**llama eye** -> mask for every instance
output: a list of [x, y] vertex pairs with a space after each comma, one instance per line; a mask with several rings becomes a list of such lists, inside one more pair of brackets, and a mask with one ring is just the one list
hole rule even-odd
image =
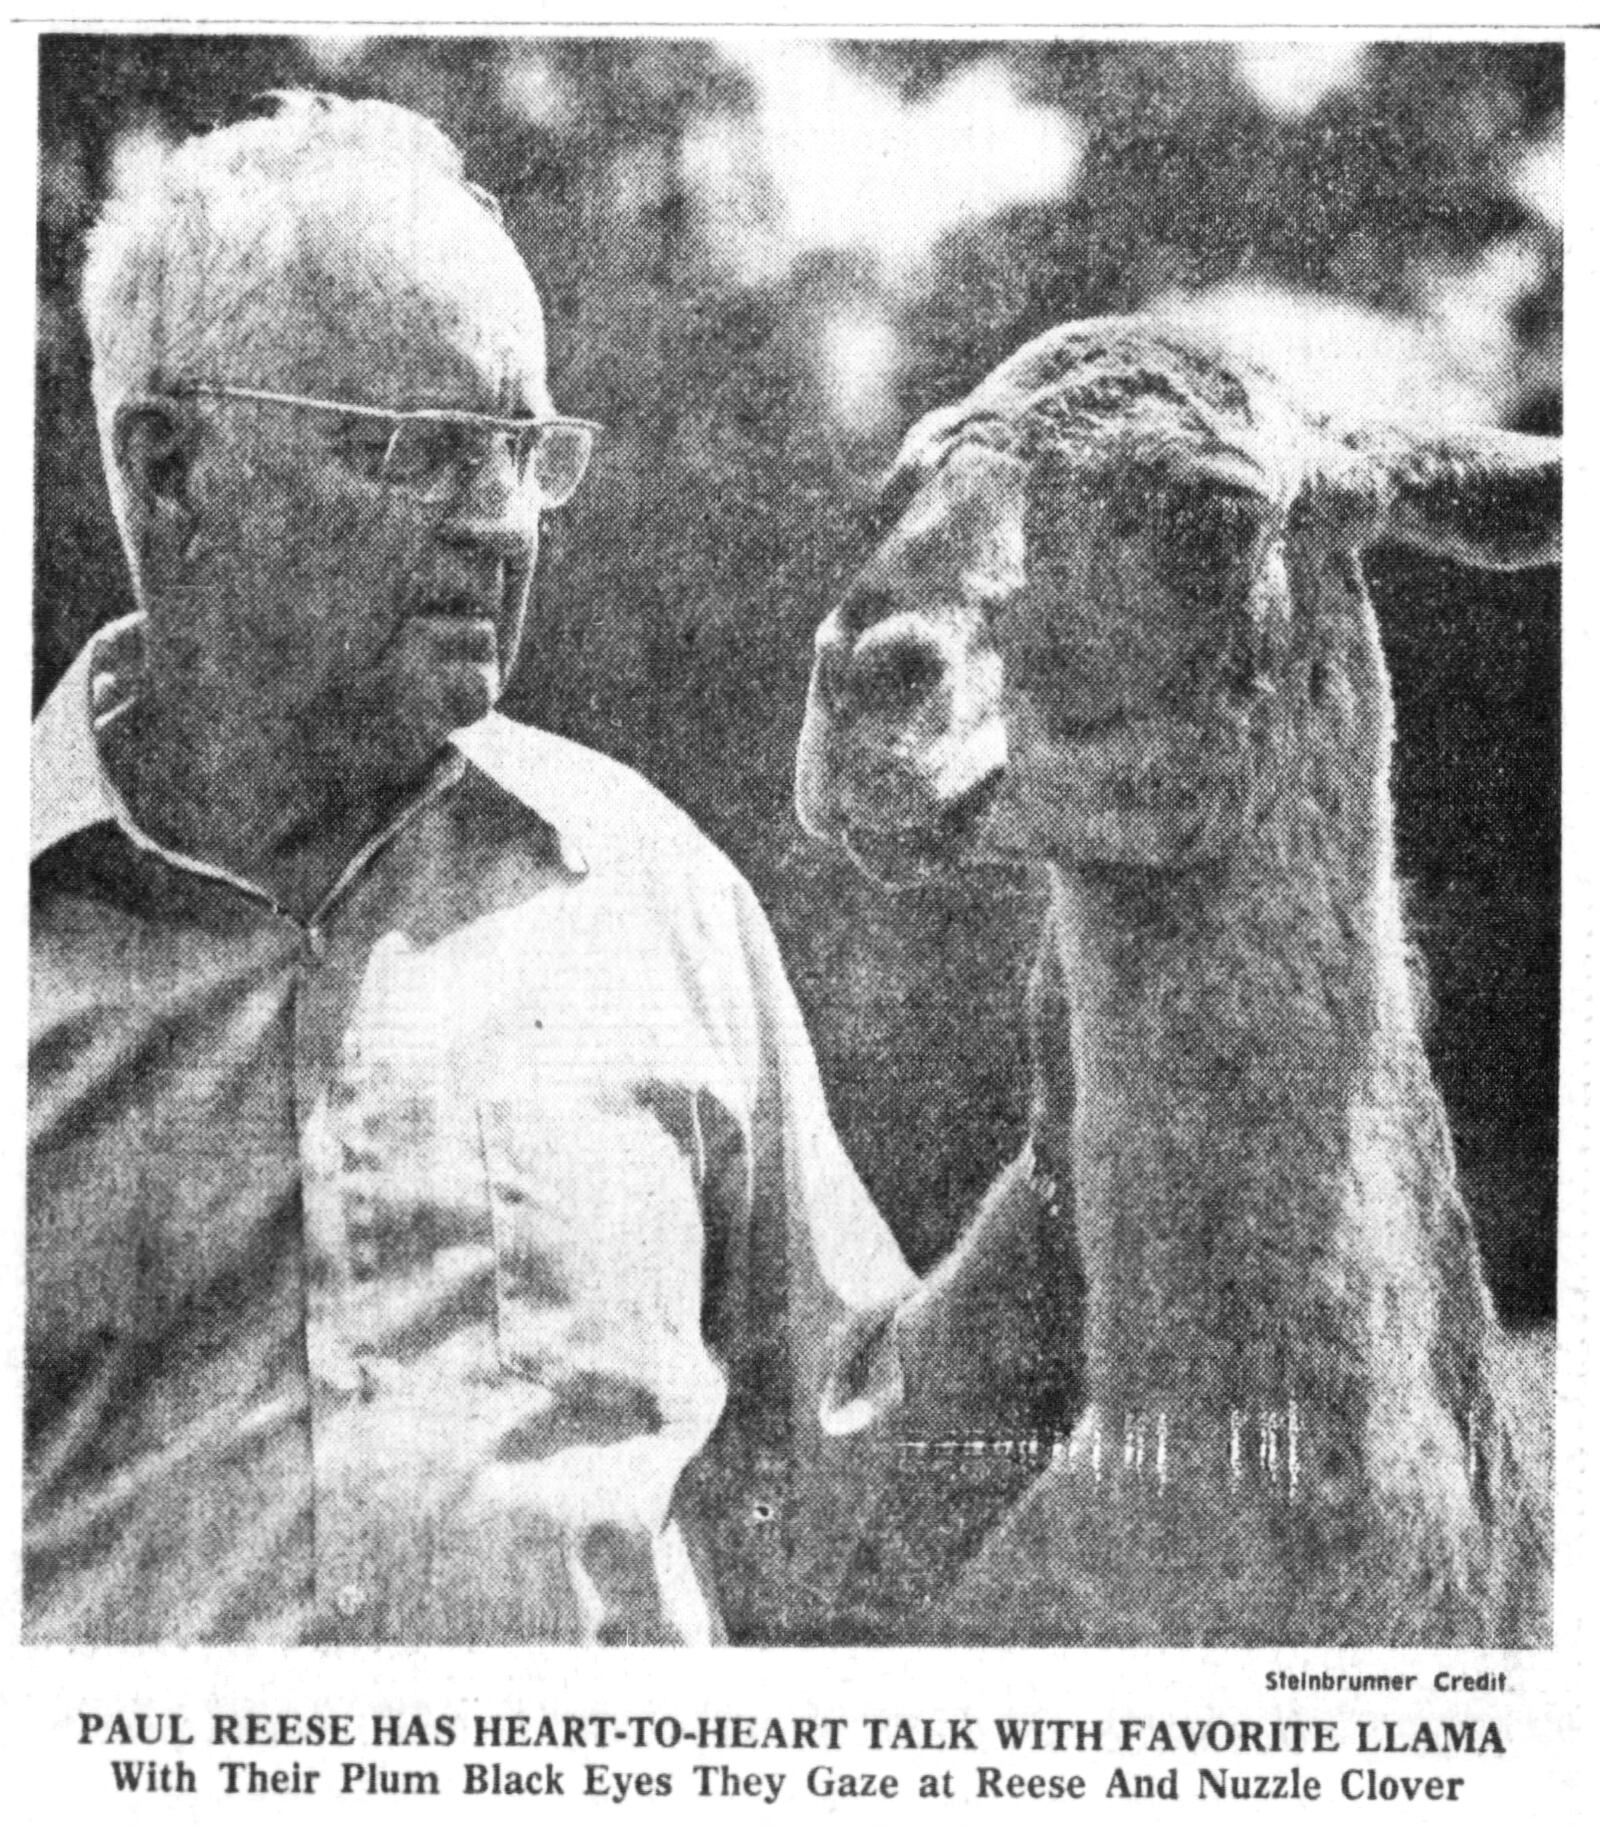
[[1162, 573], [1184, 596], [1213, 598], [1237, 573], [1254, 547], [1262, 526], [1264, 503], [1250, 491], [1205, 480], [1171, 484], [1163, 495], [1158, 525], [1158, 561]]
[[1145, 528], [1147, 503], [1144, 496], [1131, 490], [1121, 490], [1113, 494], [1107, 505], [1107, 530], [1112, 538], [1119, 541], [1127, 541], [1137, 536]]

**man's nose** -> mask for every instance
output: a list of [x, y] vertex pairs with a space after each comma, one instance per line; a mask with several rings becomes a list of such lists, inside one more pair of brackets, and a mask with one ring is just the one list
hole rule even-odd
[[465, 466], [458, 491], [440, 528], [440, 538], [451, 547], [511, 562], [525, 558], [538, 537], [538, 504], [536, 492], [526, 486], [508, 439], [497, 436], [469, 466]]

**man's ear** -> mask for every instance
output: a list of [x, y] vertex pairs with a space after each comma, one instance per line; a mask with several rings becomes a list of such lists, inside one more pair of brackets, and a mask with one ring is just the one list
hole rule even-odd
[[118, 407], [113, 424], [113, 447], [118, 469], [141, 518], [147, 523], [161, 517], [192, 517], [191, 472], [200, 429], [198, 417], [185, 401], [176, 400], [165, 402], [137, 401]]

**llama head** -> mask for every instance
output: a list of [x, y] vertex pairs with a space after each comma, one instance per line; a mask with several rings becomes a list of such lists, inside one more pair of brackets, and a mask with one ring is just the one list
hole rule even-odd
[[880, 542], [820, 631], [796, 782], [801, 820], [813, 834], [842, 840], [869, 874], [901, 883], [974, 857], [1023, 854], [1068, 862], [1179, 868], [1226, 852], [1287, 780], [1284, 755], [1318, 752], [1377, 780], [1388, 749], [1387, 689], [1358, 554], [1384, 538], [1497, 569], [1550, 562], [1559, 554], [1560, 460], [1555, 442], [1488, 430], [1439, 433], [1341, 424], [1303, 409], [1274, 377], [1191, 334], [1134, 317], [1063, 326], [1022, 348], [959, 404], [927, 416], [910, 431], [882, 493]]

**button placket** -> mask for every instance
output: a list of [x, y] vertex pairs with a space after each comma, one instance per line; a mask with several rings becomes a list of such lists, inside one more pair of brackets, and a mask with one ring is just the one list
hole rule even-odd
[[393, 964], [381, 942], [352, 1004], [323, 943], [318, 955], [308, 933], [302, 956], [299, 996], [308, 1015], [299, 1071], [308, 1074], [307, 1093], [321, 1084], [302, 1129], [308, 1237], [316, 1268], [308, 1291], [307, 1346], [313, 1374], [312, 1447], [316, 1595], [339, 1635], [376, 1627], [373, 1605], [380, 1588], [370, 1501], [383, 1486], [381, 1314], [384, 1261], [381, 1235], [387, 1211], [382, 1035], [373, 1033], [371, 1020], [391, 994]]

